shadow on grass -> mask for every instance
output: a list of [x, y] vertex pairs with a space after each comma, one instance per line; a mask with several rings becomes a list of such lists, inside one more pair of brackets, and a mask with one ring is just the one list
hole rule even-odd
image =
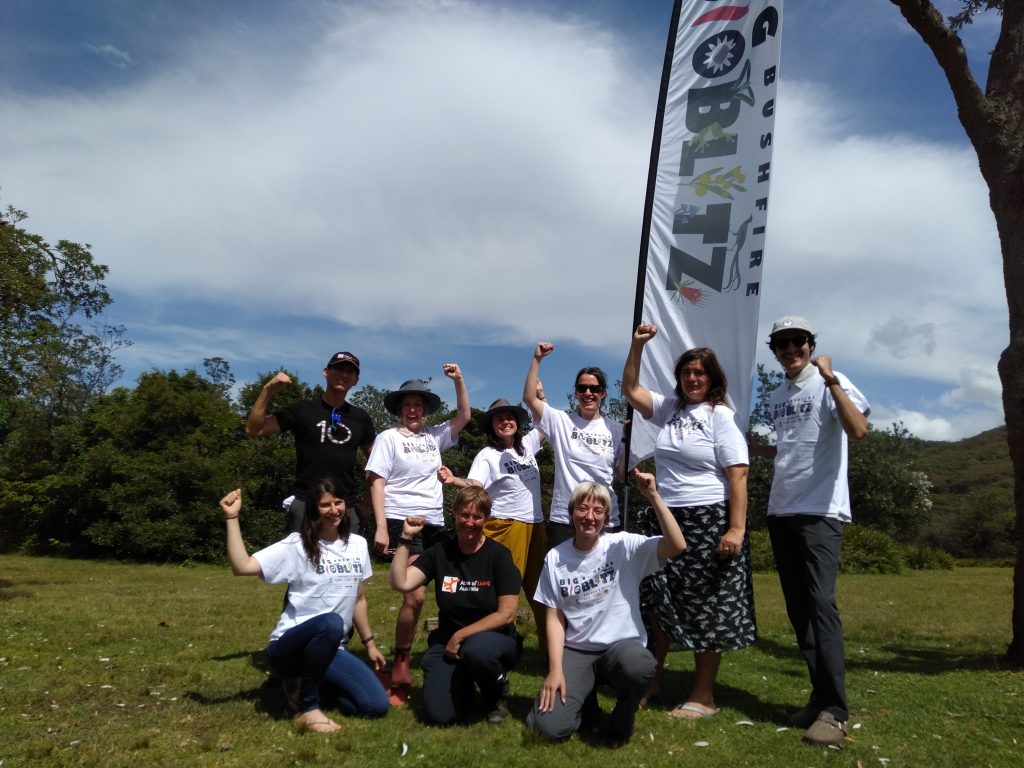
[[[805, 702], [789, 701], [782, 702], [766, 700], [744, 689], [728, 685], [719, 680], [715, 687], [715, 702], [719, 706], [738, 710], [744, 717], [753, 721], [776, 723], [780, 725], [788, 725], [788, 716]], [[658, 696], [646, 706], [647, 711], [663, 712], [667, 715], [677, 706], [685, 702], [693, 681], [692, 669], [665, 669], [662, 674], [661, 683], [661, 690]], [[683, 722], [687, 718], [678, 718]]]
[[253, 702], [256, 711], [265, 713], [276, 719], [290, 719], [294, 715], [288, 708], [287, 702], [281, 686], [281, 680], [272, 671], [265, 655], [265, 649], [241, 650], [212, 657], [212, 661], [230, 661], [249, 657], [251, 666], [269, 675], [259, 687], [240, 691], [227, 696], [212, 697], [195, 691], [190, 691], [183, 694], [183, 698], [204, 705], [214, 705], [232, 702]]
[[30, 590], [19, 588], [15, 583], [5, 579], [0, 579], [0, 602], [13, 600], [17, 598], [30, 598], [34, 595]]
[[189, 691], [183, 694], [183, 698], [205, 706], [213, 706], [233, 702], [251, 702], [257, 712], [264, 713], [275, 719], [285, 720], [290, 719], [295, 715], [289, 709], [280, 683], [280, 679], [276, 677], [271, 677], [255, 688], [240, 691], [227, 696], [208, 696], [202, 693], [194, 691]]
[[[966, 653], [958, 649], [914, 647], [893, 645], [873, 645], [870, 655], [865, 658], [849, 651], [856, 644], [847, 638], [846, 665], [847, 670], [863, 670], [885, 672], [902, 672], [926, 675], [933, 675], [965, 670], [998, 672], [1008, 669], [996, 653]], [[790, 642], [779, 642], [771, 638], [760, 637], [755, 647], [761, 652], [774, 658], [799, 660], [803, 672], [803, 660], [794, 644]]]

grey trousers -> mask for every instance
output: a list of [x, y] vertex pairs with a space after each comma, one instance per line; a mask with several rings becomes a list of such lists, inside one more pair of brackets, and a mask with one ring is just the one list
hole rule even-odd
[[540, 713], [537, 700], [526, 720], [527, 727], [553, 740], [563, 740], [579, 729], [585, 701], [598, 684], [608, 684], [616, 694], [617, 701], [607, 724], [608, 735], [612, 740], [621, 741], [629, 739], [633, 732], [635, 716], [639, 703], [655, 673], [656, 663], [654, 656], [638, 640], [625, 640], [613, 644], [602, 652], [586, 652], [565, 648], [563, 652], [563, 671], [566, 685], [565, 704], [557, 696], [554, 707], [550, 712]]
[[842, 523], [834, 519], [810, 515], [768, 516], [767, 524], [789, 619], [807, 666], [812, 687], [809, 705], [832, 713], [837, 720], [844, 722], [849, 718], [845, 688], [845, 662], [843, 628], [835, 596], [836, 579], [839, 567], [842, 536]]

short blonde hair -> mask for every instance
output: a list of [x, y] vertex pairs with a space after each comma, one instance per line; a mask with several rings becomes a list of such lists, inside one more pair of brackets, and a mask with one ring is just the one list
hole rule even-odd
[[584, 500], [591, 499], [595, 500], [603, 506], [605, 511], [605, 524], [609, 522], [611, 511], [611, 498], [609, 490], [605, 485], [590, 481], [584, 481], [576, 486], [571, 497], [568, 508], [570, 519], [577, 505]]

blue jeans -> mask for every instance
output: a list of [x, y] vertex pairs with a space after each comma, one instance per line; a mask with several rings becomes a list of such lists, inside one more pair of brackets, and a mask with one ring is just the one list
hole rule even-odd
[[387, 693], [371, 669], [359, 659], [340, 646], [344, 633], [344, 621], [335, 613], [325, 613], [308, 620], [290, 629], [267, 646], [266, 655], [273, 670], [283, 677], [298, 677], [300, 681], [298, 705], [299, 712], [308, 712], [325, 706], [336, 707], [345, 715], [356, 715], [370, 718], [384, 716], [389, 706]]

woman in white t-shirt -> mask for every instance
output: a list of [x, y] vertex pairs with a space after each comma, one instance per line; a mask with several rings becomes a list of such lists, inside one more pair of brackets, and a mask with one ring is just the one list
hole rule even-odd
[[[425, 419], [440, 407], [442, 399], [419, 380], [408, 380], [400, 388], [385, 395], [384, 406], [400, 420], [398, 425], [377, 435], [365, 468], [376, 525], [374, 547], [379, 554], [394, 553], [406, 518], [413, 516], [423, 517], [426, 522], [423, 531], [410, 546], [410, 563], [414, 561], [435, 536], [444, 531], [443, 496], [438, 471], [442, 467], [441, 453], [457, 444], [459, 435], [471, 417], [468, 392], [459, 365], [452, 363], [442, 365], [444, 375], [453, 381], [456, 392], [457, 409], [454, 418], [439, 425], [428, 426]], [[403, 701], [411, 681], [410, 653], [426, 592], [422, 587], [405, 594], [396, 620], [394, 660], [391, 671], [392, 701]]]
[[340, 730], [340, 725], [324, 713], [320, 705], [335, 706], [345, 714], [369, 717], [382, 717], [390, 707], [386, 690], [368, 666], [345, 649], [345, 642], [352, 628], [359, 634], [374, 669], [383, 670], [386, 660], [376, 646], [369, 620], [363, 582], [372, 575], [367, 542], [360, 536], [349, 533], [350, 519], [345, 510], [344, 489], [336, 481], [328, 479], [311, 484], [301, 530], [250, 556], [243, 541], [238, 520], [243, 500], [240, 488], [230, 492], [219, 502], [227, 526], [227, 554], [234, 575], [258, 576], [269, 584], [288, 583], [285, 608], [271, 635], [265, 655], [275, 673], [282, 677], [289, 706], [299, 713], [294, 720], [297, 730], [324, 733]]
[[[542, 505], [540, 472], [535, 456], [544, 443], [544, 434], [536, 428], [527, 429], [529, 418], [525, 409], [500, 397], [492, 403], [487, 411], [477, 417], [478, 426], [487, 439], [487, 445], [475, 456], [466, 479], [456, 477], [446, 466], [440, 469], [440, 478], [444, 484], [461, 488], [471, 485], [482, 487], [492, 499], [492, 507], [484, 531], [486, 536], [503, 545], [509, 550], [522, 579], [525, 594], [531, 598], [535, 590], [547, 548]], [[544, 607], [530, 600], [536, 622], [540, 647], [544, 648]]]
[[653, 617], [652, 632], [659, 671], [648, 692], [649, 699], [658, 693], [658, 681], [671, 640], [694, 651], [695, 665], [692, 687], [687, 699], [669, 713], [676, 718], [697, 719], [715, 714], [714, 686], [723, 651], [749, 647], [756, 639], [751, 566], [746, 526], [748, 453], [746, 441], [737, 424], [734, 411], [725, 404], [727, 380], [713, 351], [707, 348], [690, 349], [679, 358], [674, 369], [675, 392], [668, 397], [653, 393], [638, 384], [642, 347], [658, 333], [656, 325], [640, 324], [634, 334], [622, 377], [622, 393], [639, 415], [661, 429], [654, 448], [659, 490], [685, 534], [689, 549], [641, 587], [641, 599], [646, 613]]
[[573, 531], [568, 512], [568, 503], [574, 488], [581, 482], [595, 481], [609, 489], [610, 505], [609, 530], [618, 530], [621, 526], [617, 501], [612, 486], [615, 478], [624, 476], [624, 459], [622, 440], [622, 424], [603, 415], [601, 408], [607, 394], [606, 377], [601, 368], [585, 367], [578, 372], [575, 382], [575, 395], [578, 405], [576, 413], [567, 413], [549, 406], [538, 384], [541, 360], [553, 351], [554, 345], [548, 342], [539, 342], [535, 350], [524, 386], [523, 401], [532, 412], [536, 426], [544, 433], [554, 452], [555, 475], [547, 527], [547, 546], [551, 548], [573, 537]]
[[664, 535], [650, 537], [627, 532], [604, 533], [611, 506], [610, 494], [604, 485], [589, 481], [576, 486], [568, 506], [575, 535], [548, 552], [535, 597], [547, 607], [547, 642], [549, 669], [526, 725], [553, 740], [565, 739], [582, 726], [592, 724], [598, 711], [595, 687], [606, 683], [615, 691], [617, 702], [607, 721], [606, 733], [613, 743], [625, 743], [632, 735], [636, 710], [657, 664], [646, 645], [646, 634], [639, 606], [639, 587], [641, 580], [663, 566], [665, 560], [685, 550], [687, 544], [677, 523], [658, 494], [654, 475], [634, 471], [639, 491], [652, 503]]

